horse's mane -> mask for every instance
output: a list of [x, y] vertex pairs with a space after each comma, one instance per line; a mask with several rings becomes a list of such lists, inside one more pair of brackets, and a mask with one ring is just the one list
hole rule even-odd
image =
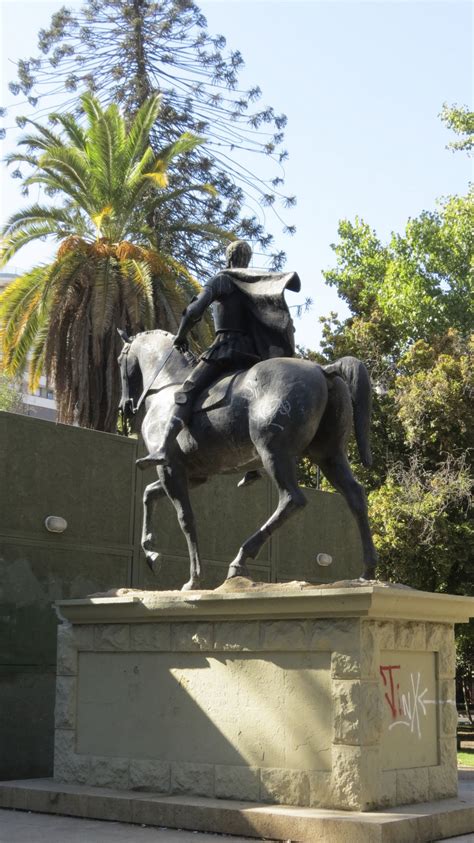
[[[140, 344], [142, 348], [147, 349], [152, 356], [155, 350], [158, 361], [160, 355], [166, 354], [171, 346], [174, 339], [174, 335], [168, 331], [160, 329], [152, 329], [154, 330], [143, 331], [130, 338], [130, 344], [143, 339], [145, 341]], [[177, 351], [175, 352], [166, 364], [166, 371], [169, 376], [176, 378], [176, 382], [182, 382], [192, 369], [192, 362], [184, 357]], [[156, 336], [157, 341], [155, 347], [151, 341], [152, 335]]]
[[141, 336], [150, 334], [155, 333], [159, 333], [165, 335], [169, 337], [173, 337], [174, 335], [168, 331], [167, 331], [163, 329], [155, 328], [157, 329], [151, 329], [146, 331], [142, 331], [136, 334], [132, 337], [131, 336], [130, 340], [136, 339]]

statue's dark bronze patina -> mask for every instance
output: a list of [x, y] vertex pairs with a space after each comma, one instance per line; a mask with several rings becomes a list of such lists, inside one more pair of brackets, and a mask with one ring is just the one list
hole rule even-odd
[[[214, 474], [246, 471], [243, 483], [253, 481], [262, 467], [278, 488], [279, 504], [269, 520], [243, 544], [228, 570], [228, 577], [249, 576], [245, 561], [255, 558], [269, 536], [287, 519], [307, 503], [296, 480], [297, 458], [307, 455], [346, 499], [359, 527], [364, 555], [364, 579], [374, 577], [376, 555], [370, 532], [364, 491], [352, 475], [346, 456], [347, 443], [353, 424], [362, 463], [370, 465], [369, 431], [371, 408], [371, 387], [366, 367], [356, 359], [348, 356], [326, 367], [294, 357], [294, 329], [284, 297], [285, 289], [299, 290], [300, 282], [296, 273], [268, 273], [246, 268], [251, 255], [248, 245], [239, 241], [228, 250], [227, 268], [212, 279], [185, 311], [177, 336], [159, 330], [142, 333], [130, 339], [121, 332], [124, 345], [119, 361], [122, 377], [121, 409], [125, 413], [137, 407], [146, 392], [146, 412], [141, 431], [148, 451], [140, 466], [156, 465], [159, 479], [145, 488], [142, 546], [152, 569], [159, 555], [154, 550], [152, 515], [155, 501], [165, 493], [173, 503], [188, 546], [190, 558], [190, 579], [182, 588], [195, 590], [200, 584], [200, 560], [193, 512], [189, 497], [189, 487], [202, 483]], [[213, 301], [215, 305], [216, 339], [196, 364], [187, 352], [186, 334]]]
[[159, 449], [138, 461], [140, 467], [169, 464], [172, 460], [173, 450], [178, 434], [189, 421], [195, 401], [203, 391], [229, 371], [248, 369], [261, 360], [276, 357], [292, 357], [295, 349], [293, 324], [284, 297], [284, 290], [300, 291], [300, 280], [296, 273], [271, 273], [247, 268], [252, 254], [249, 245], [243, 241], [235, 241], [226, 250], [226, 269], [210, 280], [185, 310], [173, 346], [183, 353], [188, 350], [187, 333], [200, 320], [208, 307], [214, 304], [215, 339], [211, 346], [202, 354], [198, 362], [174, 396], [174, 403], [163, 434], [163, 439]]

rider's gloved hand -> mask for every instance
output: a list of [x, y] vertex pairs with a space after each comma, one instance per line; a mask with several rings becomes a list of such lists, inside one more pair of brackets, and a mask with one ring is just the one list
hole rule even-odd
[[174, 347], [180, 352], [184, 353], [189, 350], [189, 345], [187, 339], [177, 334], [173, 342]]

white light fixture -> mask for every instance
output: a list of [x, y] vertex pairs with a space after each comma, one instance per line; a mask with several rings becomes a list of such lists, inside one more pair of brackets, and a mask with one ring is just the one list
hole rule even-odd
[[319, 553], [317, 556], [316, 560], [319, 566], [326, 567], [332, 564], [332, 556], [328, 554], [324, 553]]
[[68, 525], [66, 520], [59, 516], [49, 516], [45, 518], [44, 524], [45, 528], [50, 532], [57, 533], [63, 533], [66, 529]]

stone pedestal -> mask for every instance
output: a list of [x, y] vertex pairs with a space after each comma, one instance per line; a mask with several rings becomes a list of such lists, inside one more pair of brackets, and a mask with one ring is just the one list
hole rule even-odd
[[63, 623], [59, 629], [55, 756], [55, 781], [65, 783], [249, 801], [359, 811], [450, 797], [457, 793], [454, 622], [466, 622], [474, 610], [473, 598], [430, 594], [401, 587], [348, 584], [317, 588], [303, 584], [258, 586], [240, 591], [191, 592], [129, 592], [117, 597], [99, 597], [58, 603]]

